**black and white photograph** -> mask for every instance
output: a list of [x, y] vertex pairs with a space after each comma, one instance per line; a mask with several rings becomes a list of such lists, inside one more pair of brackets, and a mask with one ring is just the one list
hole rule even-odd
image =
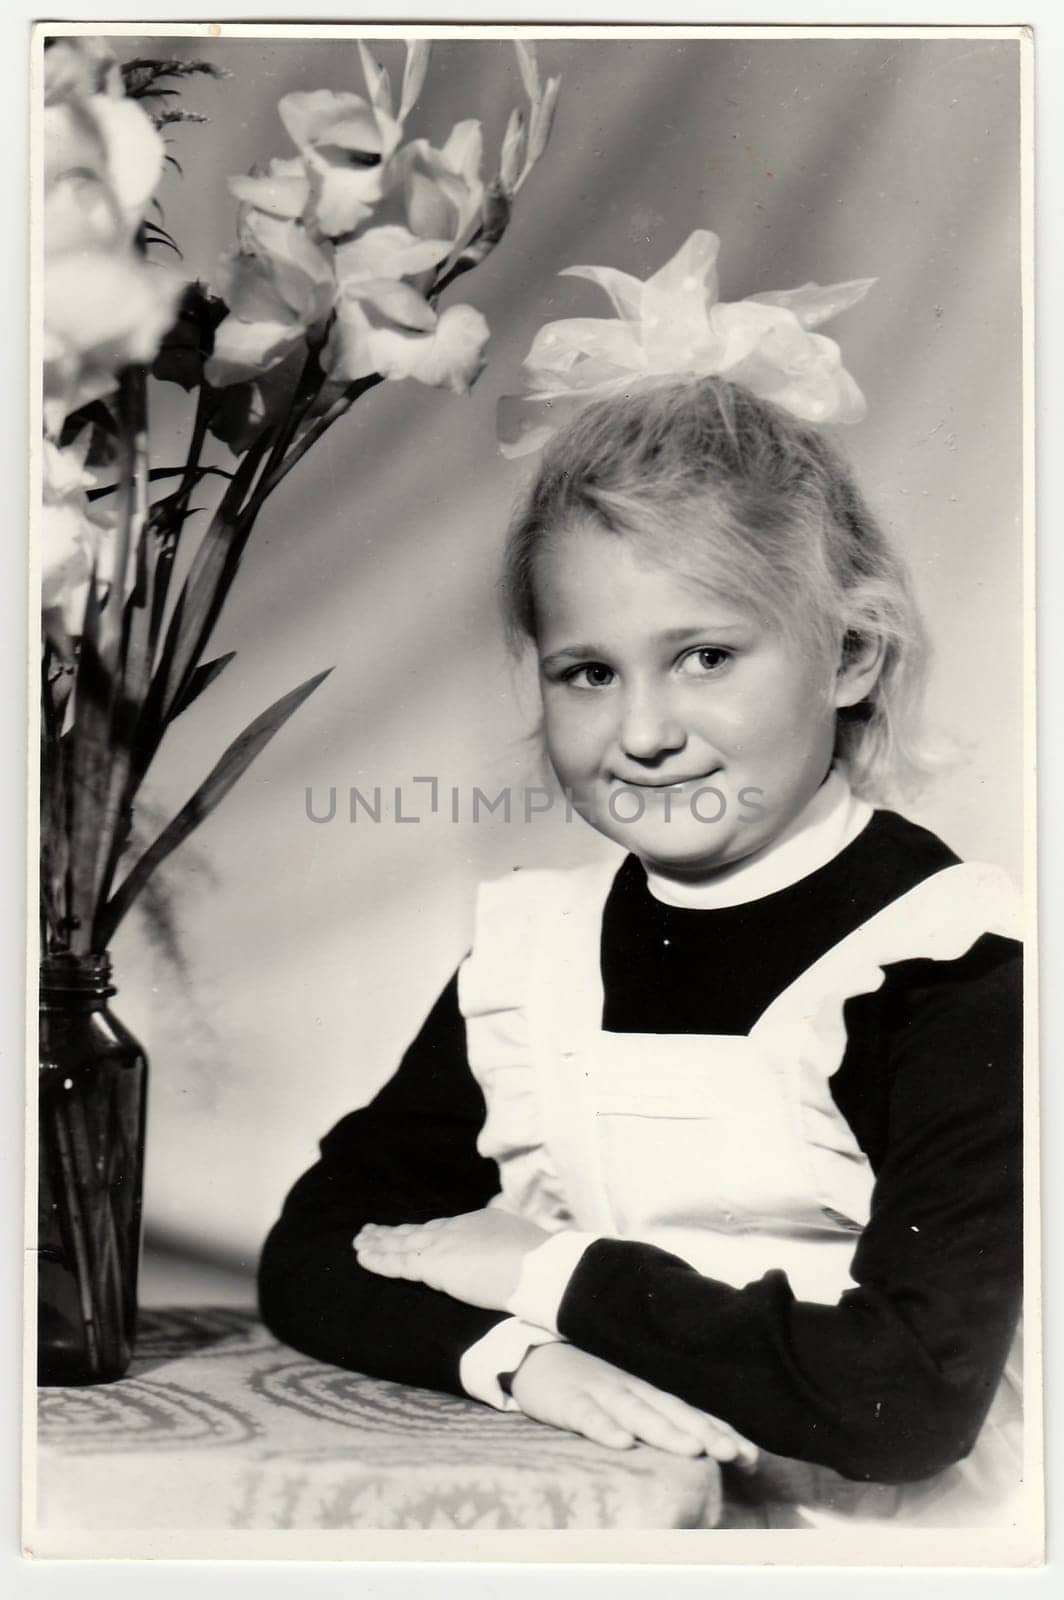
[[1042, 1559], [1043, 1491], [1034, 781], [1031, 38], [1024, 28], [407, 24], [37, 24], [32, 52], [29, 992], [40, 1052], [28, 1069], [24, 1550], [35, 1558], [566, 1561], [1035, 1567]]

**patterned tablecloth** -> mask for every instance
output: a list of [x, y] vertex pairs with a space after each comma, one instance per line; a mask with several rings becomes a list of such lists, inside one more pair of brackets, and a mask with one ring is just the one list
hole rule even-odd
[[362, 1376], [305, 1358], [277, 1343], [251, 1313], [233, 1309], [144, 1311], [135, 1361], [126, 1379], [103, 1387], [40, 1390], [37, 1467], [38, 1525], [43, 1529], [84, 1530], [275, 1529], [568, 1529], [713, 1527], [720, 1521], [720, 1472], [714, 1462], [674, 1457], [644, 1446], [620, 1453], [480, 1404]]

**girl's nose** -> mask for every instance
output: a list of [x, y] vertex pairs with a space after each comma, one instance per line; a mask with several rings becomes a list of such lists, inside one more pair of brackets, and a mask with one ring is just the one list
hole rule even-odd
[[667, 693], [639, 689], [630, 691], [623, 703], [619, 737], [621, 748], [629, 758], [645, 762], [651, 761], [682, 748], [686, 740], [684, 728], [671, 707]]

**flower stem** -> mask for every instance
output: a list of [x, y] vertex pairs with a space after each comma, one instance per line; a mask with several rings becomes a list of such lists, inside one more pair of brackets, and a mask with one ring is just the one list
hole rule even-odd
[[95, 1373], [100, 1370], [99, 1342], [92, 1288], [92, 1263], [79, 1184], [76, 1173], [77, 1165], [74, 1142], [69, 1125], [64, 1100], [57, 1093], [50, 1098], [54, 1116], [53, 1124], [64, 1203], [63, 1209], [70, 1226], [70, 1242], [74, 1263], [78, 1300], [85, 1337], [89, 1370]]
[[149, 531], [149, 452], [146, 377], [144, 367], [132, 367], [123, 374], [119, 392], [120, 435], [124, 448], [122, 495], [128, 498], [128, 532], [130, 552], [136, 561], [133, 591], [125, 598], [126, 569], [119, 566], [113, 577], [123, 621], [120, 653], [115, 665], [115, 692], [110, 729], [111, 756], [97, 861], [97, 882], [93, 924], [109, 898], [114, 875], [128, 836], [131, 794], [131, 769], [138, 722], [150, 685], [153, 655], [151, 634], [158, 549]]
[[341, 396], [309, 427], [272, 471], [267, 469], [249, 502], [245, 515], [256, 515], [262, 504], [301, 459], [336, 421], [348, 411], [357, 399], [384, 380], [379, 374], [372, 374], [348, 385]]
[[214, 402], [213, 394], [204, 386], [200, 386], [186, 462], [178, 487], [153, 505], [149, 527], [160, 536], [161, 543], [156, 560], [149, 641], [153, 663], [156, 657], [170, 583], [191, 494], [199, 479], [199, 463]]
[[264, 469], [263, 477], [264, 481], [281, 462], [291, 442], [322, 387], [325, 378], [320, 363], [320, 351], [324, 342], [324, 338], [308, 342], [307, 355], [285, 419], [280, 429]]

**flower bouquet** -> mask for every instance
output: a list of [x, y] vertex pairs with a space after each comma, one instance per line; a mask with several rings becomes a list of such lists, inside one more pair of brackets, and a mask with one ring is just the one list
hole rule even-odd
[[[221, 260], [215, 284], [187, 283], [160, 256], [174, 245], [155, 195], [167, 163], [167, 128], [202, 118], [173, 104], [180, 81], [215, 72], [206, 62], [132, 60], [121, 66], [98, 39], [75, 37], [49, 41], [43, 65], [43, 436], [39, 539], [42, 613], [40, 819], [41, 1046], [39, 1092], [38, 1368], [43, 1382], [96, 1382], [121, 1375], [130, 1357], [135, 1315], [146, 1074], [143, 1052], [110, 1011], [109, 941], [154, 872], [221, 800], [327, 673], [322, 671], [269, 705], [221, 754], [185, 804], [150, 843], [134, 829], [135, 799], [169, 727], [232, 665], [233, 653], [210, 655], [211, 638], [267, 498], [330, 427], [378, 383], [408, 378], [463, 394], [483, 369], [489, 326], [472, 305], [439, 303], [444, 291], [483, 260], [505, 234], [516, 196], [547, 146], [560, 80], [541, 81], [533, 46], [516, 44], [529, 106], [511, 113], [494, 176], [485, 182], [480, 122], [459, 120], [442, 148], [406, 134], [429, 68], [429, 43], [408, 43], [397, 95], [381, 62], [360, 42], [361, 92], [288, 93], [277, 109], [295, 151], [229, 182], [238, 205], [235, 247]], [[157, 382], [177, 384], [190, 396], [191, 425], [185, 461], [175, 465], [153, 459], [150, 396]], [[189, 552], [189, 525], [213, 489], [214, 511]]]

